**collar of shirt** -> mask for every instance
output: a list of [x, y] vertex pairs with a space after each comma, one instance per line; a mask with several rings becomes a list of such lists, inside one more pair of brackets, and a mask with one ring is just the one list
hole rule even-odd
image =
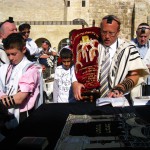
[[149, 39], [146, 43], [146, 44], [142, 45], [141, 46], [137, 40], [136, 38], [135, 42], [139, 48], [144, 48], [142, 47], [147, 48], [149, 48], [150, 46], [150, 42]]
[[118, 43], [118, 40], [116, 40], [116, 42], [112, 44], [109, 48], [110, 58], [110, 62], [111, 62], [114, 55], [116, 51]]
[[139, 43], [139, 48], [144, 48], [142, 47], [147, 48], [147, 44], [143, 45], [140, 45]]

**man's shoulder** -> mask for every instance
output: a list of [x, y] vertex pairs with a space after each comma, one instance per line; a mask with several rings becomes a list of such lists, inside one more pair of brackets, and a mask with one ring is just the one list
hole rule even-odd
[[132, 38], [131, 41], [133, 44], [138, 45], [138, 41], [137, 38]]
[[30, 42], [34, 40], [30, 39], [32, 38], [28, 38], [26, 41]]
[[29, 38], [28, 38], [26, 42], [29, 44], [29, 43], [32, 44], [36, 45], [37, 47], [37, 45], [33, 39]]
[[135, 48], [136, 47], [135, 43], [130, 40], [126, 39], [119, 39], [119, 49], [121, 47], [123, 49], [131, 47], [129, 48]]
[[51, 52], [56, 52], [56, 50], [55, 49], [50, 47], [49, 50], [49, 52], [53, 51]]

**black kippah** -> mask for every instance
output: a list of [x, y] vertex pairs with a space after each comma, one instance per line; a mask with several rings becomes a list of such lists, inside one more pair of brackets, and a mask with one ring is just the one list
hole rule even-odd
[[107, 19], [107, 23], [110, 24], [112, 24], [113, 19], [114, 20], [113, 16], [109, 16]]
[[146, 27], [142, 27], [141, 30], [142, 35], [144, 32], [145, 34], [145, 30], [148, 29]]
[[11, 23], [15, 22], [13, 21], [13, 17], [9, 17], [8, 21]]

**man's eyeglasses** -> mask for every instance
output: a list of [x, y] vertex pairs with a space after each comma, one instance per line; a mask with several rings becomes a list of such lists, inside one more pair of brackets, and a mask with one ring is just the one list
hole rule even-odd
[[29, 34], [31, 32], [29, 31], [25, 32], [21, 32], [22, 35]]
[[108, 35], [112, 37], [116, 36], [117, 32], [111, 32], [105, 31], [101, 31], [101, 34], [104, 36]]

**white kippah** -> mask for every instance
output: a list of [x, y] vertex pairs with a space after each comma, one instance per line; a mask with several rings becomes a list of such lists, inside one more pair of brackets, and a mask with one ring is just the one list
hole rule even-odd
[[142, 25], [138, 27], [138, 30], [141, 30], [142, 28], [149, 29], [150, 31], [150, 26], [144, 25]]

